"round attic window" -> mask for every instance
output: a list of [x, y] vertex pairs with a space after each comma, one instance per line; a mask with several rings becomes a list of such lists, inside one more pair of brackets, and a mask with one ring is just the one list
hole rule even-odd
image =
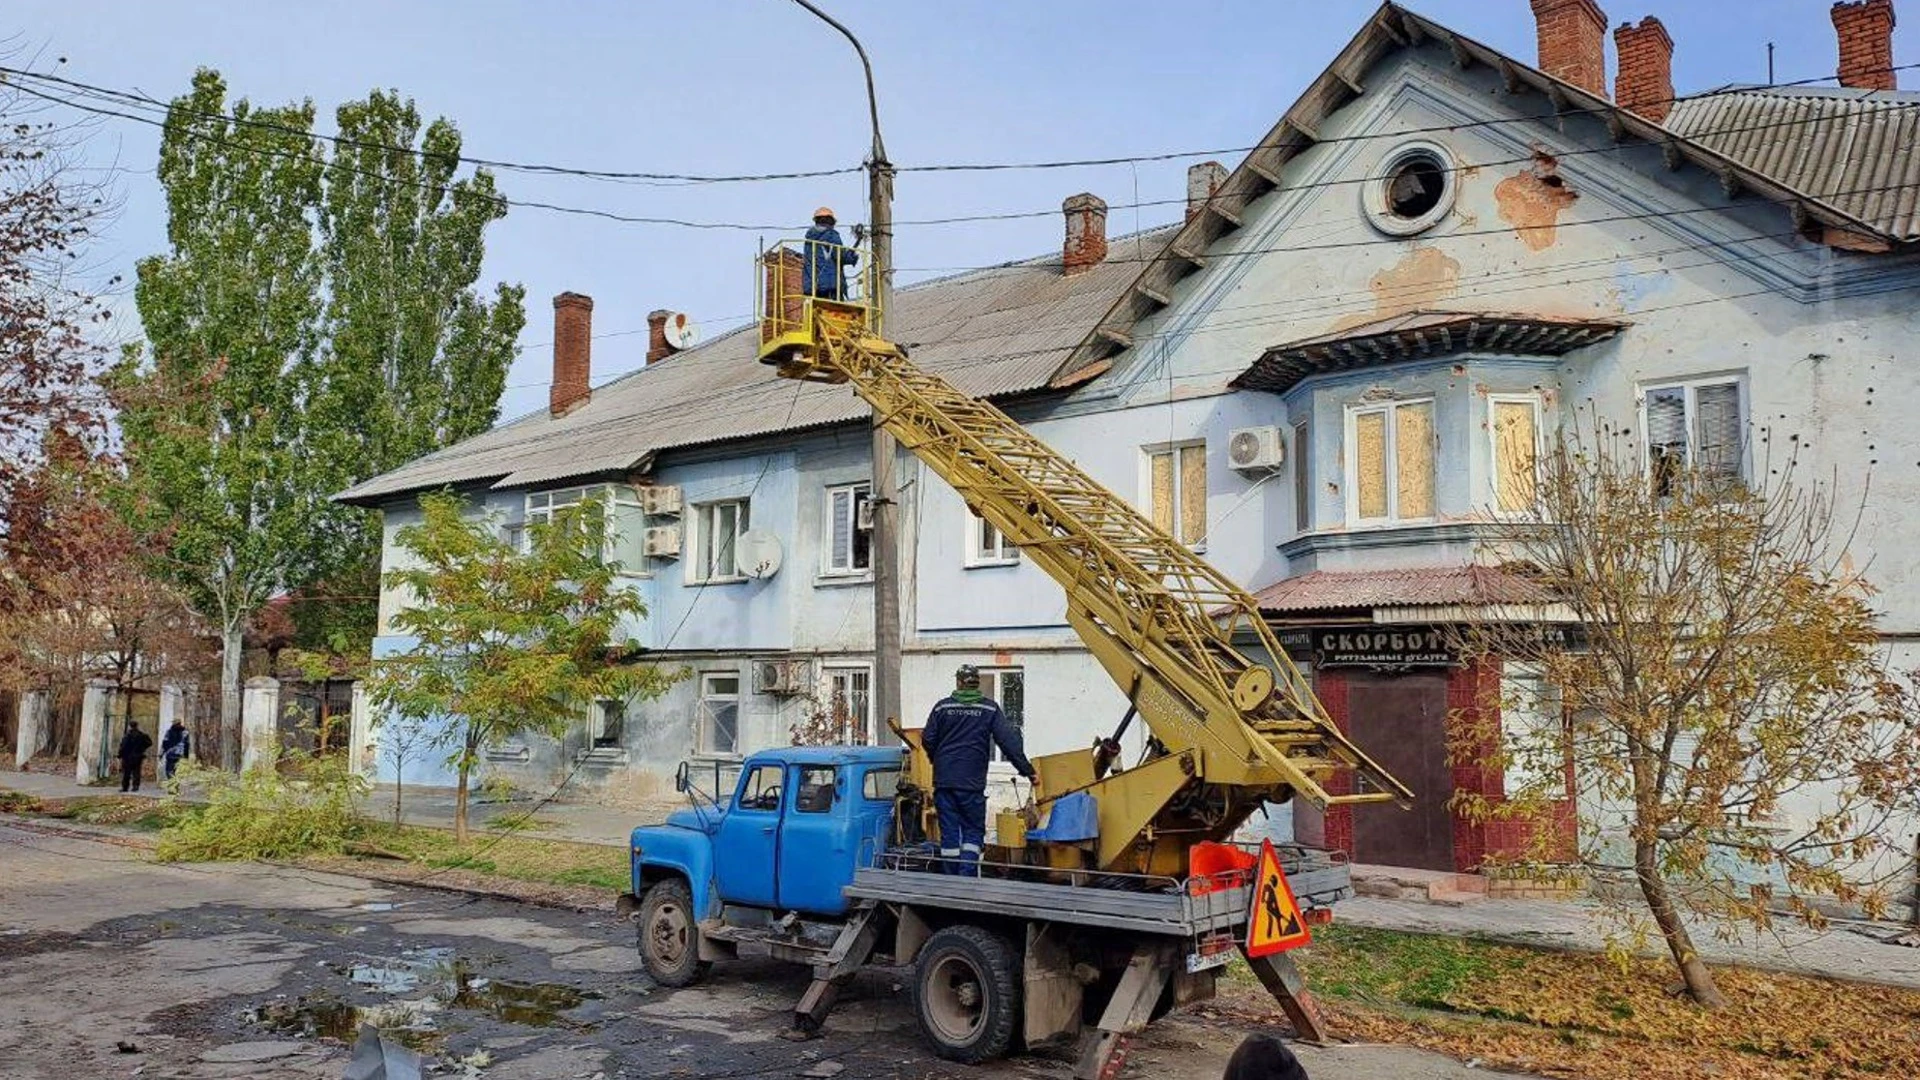
[[1381, 166], [1363, 189], [1363, 205], [1372, 224], [1381, 231], [1393, 236], [1409, 236], [1430, 228], [1450, 211], [1455, 195], [1454, 166], [1450, 155], [1437, 144], [1422, 142], [1401, 146], [1383, 158]]

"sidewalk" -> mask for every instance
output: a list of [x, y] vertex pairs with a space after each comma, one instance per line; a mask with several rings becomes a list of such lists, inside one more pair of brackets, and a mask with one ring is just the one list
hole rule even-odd
[[[626, 848], [631, 830], [638, 825], [658, 822], [682, 803], [664, 802], [635, 810], [553, 800], [534, 813], [535, 799], [506, 802], [469, 802], [472, 827], [482, 830], [499, 819], [513, 820], [532, 813], [533, 823], [545, 828], [528, 828], [528, 836]], [[46, 798], [119, 795], [117, 785], [97, 787], [77, 784], [69, 774], [27, 773], [0, 770], [0, 790], [9, 789]], [[450, 828], [453, 820], [454, 792], [449, 788], [408, 786], [403, 791], [403, 821], [409, 825]], [[380, 820], [391, 820], [393, 788], [378, 786], [361, 801], [362, 814]], [[151, 782], [132, 796], [156, 799], [165, 798], [165, 792]]]
[[[1337, 905], [1335, 918], [1341, 923], [1368, 928], [1470, 937], [1536, 947], [1599, 951], [1604, 945], [1591, 901], [1488, 898], [1453, 906], [1408, 899], [1359, 896]], [[1737, 943], [1720, 940], [1711, 924], [1692, 924], [1695, 944], [1709, 961], [1845, 979], [1920, 988], [1920, 948], [1883, 943], [1907, 929], [1895, 923], [1845, 924], [1820, 933], [1784, 924], [1777, 931]], [[624, 847], [634, 826], [658, 821], [681, 803], [664, 801], [656, 806], [632, 810], [554, 800], [533, 816], [549, 827], [528, 831], [531, 837]], [[78, 786], [69, 776], [0, 771], [0, 786], [50, 798], [117, 794], [116, 788]], [[404, 819], [408, 824], [446, 828], [452, 823], [452, 789], [408, 787], [404, 794]], [[532, 812], [533, 800], [504, 803], [473, 803], [471, 809], [476, 829], [502, 818], [511, 819]], [[377, 788], [362, 803], [363, 812], [374, 818], [390, 819], [392, 788]], [[1659, 956], [1664, 948], [1656, 938], [1646, 953]], [[138, 795], [157, 799], [164, 794], [149, 788]]]

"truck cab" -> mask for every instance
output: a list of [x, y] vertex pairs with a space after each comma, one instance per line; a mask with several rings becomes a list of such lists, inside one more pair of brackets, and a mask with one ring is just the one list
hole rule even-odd
[[899, 747], [779, 747], [747, 757], [732, 792], [723, 798], [695, 792], [692, 806], [672, 813], [664, 824], [635, 827], [630, 837], [632, 891], [622, 906], [640, 911], [641, 953], [655, 979], [669, 985], [690, 983], [702, 971], [701, 925], [720, 923], [730, 907], [745, 916], [796, 913], [816, 920], [844, 917], [850, 905], [844, 893], [859, 868], [871, 866], [888, 841], [904, 755]]

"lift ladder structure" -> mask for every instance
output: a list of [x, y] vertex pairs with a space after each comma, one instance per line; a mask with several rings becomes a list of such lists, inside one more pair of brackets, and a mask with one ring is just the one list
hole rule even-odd
[[[1048, 801], [1075, 789], [1097, 793], [1101, 827], [1097, 866], [1160, 873], [1184, 868], [1184, 849], [1196, 840], [1225, 838], [1263, 799], [1279, 801], [1297, 793], [1320, 807], [1410, 801], [1413, 794], [1341, 733], [1277, 640], [1250, 594], [989, 402], [975, 399], [910, 363], [902, 348], [870, 332], [873, 313], [862, 305], [810, 299], [781, 327], [763, 328], [761, 358], [786, 378], [849, 384], [893, 436], [961, 495], [967, 504], [1065, 589], [1069, 622], [1131, 702], [1164, 752], [1130, 770], [1108, 774], [1094, 752], [1079, 751], [1037, 760]], [[1203, 780], [1213, 799], [1195, 799], [1193, 780]]]

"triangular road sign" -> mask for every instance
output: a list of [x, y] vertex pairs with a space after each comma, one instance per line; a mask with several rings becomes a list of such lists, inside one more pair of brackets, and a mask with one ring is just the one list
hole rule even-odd
[[1253, 888], [1251, 892], [1245, 952], [1249, 958], [1256, 958], [1309, 944], [1310, 934], [1271, 841], [1264, 841], [1256, 867]]

